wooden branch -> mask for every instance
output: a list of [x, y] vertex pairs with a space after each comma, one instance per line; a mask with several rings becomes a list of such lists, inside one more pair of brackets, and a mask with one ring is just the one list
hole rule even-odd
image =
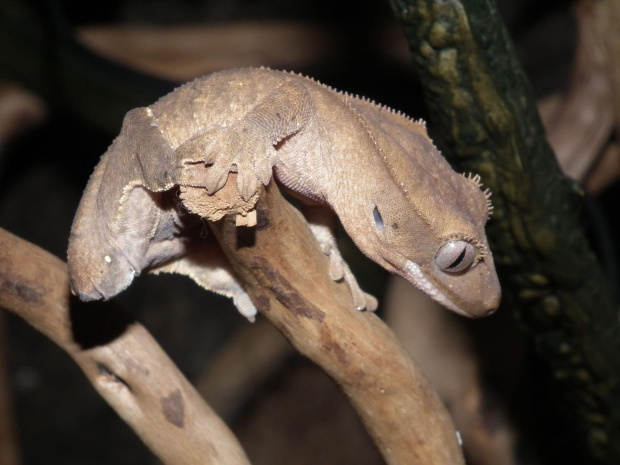
[[[403, 26], [424, 88], [432, 118], [439, 127], [458, 171], [478, 172], [493, 194], [494, 214], [486, 229], [506, 299], [515, 305], [522, 327], [526, 328], [530, 342], [545, 363], [557, 398], [564, 401], [563, 410], [571, 416], [571, 429], [580, 431], [581, 444], [588, 458], [579, 463], [620, 463], [620, 334], [617, 307], [603, 271], [590, 246], [580, 218], [576, 184], [562, 174], [544, 134], [527, 79], [521, 68], [493, 2], [482, 0], [390, 0], [394, 13]], [[563, 443], [576, 448], [578, 442], [564, 439]]]
[[2, 80], [0, 80], [0, 147], [4, 145], [14, 137], [19, 134], [41, 122], [44, 118], [46, 113], [46, 107], [43, 101], [39, 97], [18, 85]]
[[610, 141], [613, 133], [618, 134], [620, 126], [620, 85], [620, 66], [614, 58], [620, 50], [620, 42], [617, 37], [616, 26], [620, 17], [618, 2], [608, 1], [580, 0], [575, 9], [579, 33], [575, 59], [568, 87], [561, 98], [554, 97], [539, 107], [549, 141], [565, 174], [583, 183], [587, 191], [596, 195], [612, 184], [620, 175], [617, 144]]
[[248, 402], [263, 385], [270, 381], [273, 376], [295, 352], [286, 339], [266, 320], [260, 320], [251, 325], [242, 327], [227, 341], [225, 345], [215, 356], [212, 362], [195, 381], [195, 388], [225, 422], [233, 422], [239, 411], [246, 407]]
[[343, 283], [335, 283], [329, 278], [327, 257], [323, 254], [300, 213], [285, 201], [272, 182], [257, 205], [258, 223], [255, 228], [236, 228], [233, 214], [211, 225], [221, 245], [261, 314], [267, 318], [289, 339], [296, 349], [319, 365], [336, 381], [351, 400], [389, 465], [432, 464], [463, 464], [464, 460], [449, 416], [427, 381], [384, 323], [372, 313], [361, 313], [354, 310], [349, 288]]
[[[501, 403], [488, 400], [489, 391], [483, 380], [483, 367], [473, 334], [469, 330], [468, 321], [444, 309], [436, 302], [401, 278], [393, 275], [389, 281], [383, 306], [383, 316], [410, 355], [415, 356], [430, 382], [448, 409], [463, 439], [464, 449], [472, 465], [517, 465], [516, 435]], [[508, 371], [514, 371], [514, 360], [503, 359]], [[518, 353], [518, 348], [513, 343], [512, 348]]]
[[164, 463], [178, 465], [218, 464], [245, 465], [249, 464], [244, 452], [230, 431], [202, 400], [199, 395], [145, 329], [122, 310], [112, 304], [81, 304], [70, 296], [66, 265], [60, 260], [39, 248], [0, 229], [0, 306], [14, 312], [65, 350], [77, 363], [97, 390], [148, 446]]
[[150, 26], [118, 24], [82, 27], [75, 30], [78, 41], [102, 56], [147, 74], [176, 82], [184, 82], [221, 69], [252, 66], [266, 66], [282, 69], [295, 69], [329, 59], [339, 45], [337, 35], [327, 29], [310, 23], [275, 21], [241, 21], [216, 24], [193, 26]]
[[604, 191], [604, 189], [612, 185], [620, 176], [620, 145], [616, 142], [610, 142], [607, 146], [599, 161], [588, 176], [586, 187], [591, 194], [596, 195]]
[[4, 465], [20, 465], [22, 462], [15, 428], [14, 415], [11, 399], [12, 401], [7, 363], [7, 348], [6, 337], [7, 333], [6, 326], [7, 315], [0, 311], [0, 463]]
[[579, 39], [569, 85], [561, 102], [545, 125], [548, 139], [565, 174], [582, 182], [588, 174], [609, 139], [614, 126], [614, 109], [611, 83], [608, 70], [610, 60], [605, 52], [604, 42], [605, 38], [605, 29], [601, 27], [599, 10], [591, 0], [580, 2], [576, 11], [579, 30]]
[[617, 135], [620, 130], [620, 91], [618, 87], [620, 83], [620, 65], [617, 59], [620, 48], [620, 41], [617, 28], [620, 17], [620, 3], [616, 0], [606, 0], [602, 1], [586, 0], [582, 0], [579, 7], [578, 12], [587, 19], [591, 19], [592, 24], [591, 28], [598, 31], [602, 43], [601, 52], [606, 69], [607, 77], [609, 81], [611, 104], [613, 112], [613, 121]]

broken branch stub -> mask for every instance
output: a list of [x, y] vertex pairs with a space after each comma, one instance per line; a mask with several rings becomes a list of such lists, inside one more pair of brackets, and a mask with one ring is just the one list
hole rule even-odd
[[463, 464], [464, 460], [449, 415], [415, 363], [408, 356], [384, 323], [372, 313], [355, 311], [347, 284], [331, 281], [328, 271], [328, 259], [321, 251], [301, 214], [282, 198], [277, 187], [271, 182], [257, 203], [257, 225], [253, 228], [236, 227], [235, 215], [228, 215], [222, 220], [210, 224], [221, 246], [260, 313], [270, 320], [290, 341], [298, 351], [315, 362], [331, 376], [349, 397], [389, 465], [418, 464]]
[[63, 261], [0, 228], [0, 306], [18, 315], [57, 344], [73, 358], [97, 390], [163, 463], [173, 465], [206, 465], [211, 464], [250, 465], [244, 453], [234, 436], [203, 400], [148, 332], [120, 308], [111, 304], [81, 304], [70, 296], [67, 268]]

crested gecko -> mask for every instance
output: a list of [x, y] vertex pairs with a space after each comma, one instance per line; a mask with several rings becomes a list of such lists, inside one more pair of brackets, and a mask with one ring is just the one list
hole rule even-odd
[[[231, 297], [241, 313], [252, 320], [256, 310], [216, 245], [205, 240], [198, 251], [182, 234], [189, 221], [186, 209], [215, 222], [227, 213], [237, 213], [239, 227], [254, 225], [259, 184], [267, 185], [274, 176], [280, 185], [307, 204], [316, 206], [306, 218], [329, 261], [331, 279], [347, 281], [357, 310], [375, 310], [377, 300], [362, 291], [339, 252], [323, 206], [333, 210], [360, 251], [387, 270], [401, 276], [447, 308], [465, 316], [477, 317], [492, 313], [500, 303], [500, 288], [484, 229], [491, 210], [488, 191], [482, 191], [479, 176], [456, 174], [429, 139], [424, 123], [362, 98], [343, 93], [301, 75], [261, 68], [228, 70], [210, 74], [181, 86], [148, 107], [134, 109], [125, 116], [121, 132], [99, 162], [86, 187], [72, 227], [68, 252], [69, 273], [73, 291], [83, 300], [108, 299], [125, 289], [143, 270], [186, 273], [205, 288]], [[236, 175], [233, 198], [205, 211], [200, 198], [217, 199], [232, 172]], [[161, 194], [175, 189], [180, 208]]]

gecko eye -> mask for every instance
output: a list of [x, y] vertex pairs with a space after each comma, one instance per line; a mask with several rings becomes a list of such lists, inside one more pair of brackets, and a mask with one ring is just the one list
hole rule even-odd
[[472, 265], [473, 262], [476, 255], [476, 247], [470, 242], [463, 240], [452, 240], [442, 245], [435, 256], [435, 264], [443, 271], [449, 273], [457, 273], [465, 270]]
[[379, 209], [375, 206], [373, 210], [373, 216], [377, 229], [379, 232], [383, 232], [384, 228], [384, 225], [382, 217], [378, 210]]

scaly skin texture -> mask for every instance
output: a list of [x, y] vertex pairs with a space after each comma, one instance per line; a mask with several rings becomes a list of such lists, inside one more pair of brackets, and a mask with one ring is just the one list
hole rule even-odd
[[[231, 296], [242, 313], [251, 318], [256, 311], [211, 241], [187, 241], [184, 231], [195, 226], [196, 218], [185, 213], [166, 192], [177, 188], [184, 208], [215, 222], [228, 212], [244, 217], [253, 212], [260, 184], [268, 184], [273, 173], [281, 185], [306, 203], [325, 206], [334, 211], [357, 246], [370, 258], [393, 273], [399, 274], [453, 311], [476, 318], [496, 310], [500, 299], [500, 289], [484, 231], [489, 212], [488, 195], [481, 191], [478, 177], [464, 177], [454, 172], [429, 139], [424, 124], [363, 99], [340, 93], [302, 76], [264, 69], [239, 69], [215, 73], [186, 84], [149, 107], [132, 110], [125, 118], [123, 129], [97, 167], [88, 184], [74, 222], [69, 247], [69, 268], [73, 289], [83, 299], [110, 298], [127, 287], [142, 270], [186, 273], [206, 288]], [[377, 301], [362, 292], [339, 253], [323, 215], [307, 216], [313, 231], [330, 260], [332, 278], [345, 280], [351, 289], [356, 308], [374, 310]], [[204, 204], [217, 198], [225, 208], [204, 210]], [[235, 171], [237, 192], [231, 192], [226, 180]]]

